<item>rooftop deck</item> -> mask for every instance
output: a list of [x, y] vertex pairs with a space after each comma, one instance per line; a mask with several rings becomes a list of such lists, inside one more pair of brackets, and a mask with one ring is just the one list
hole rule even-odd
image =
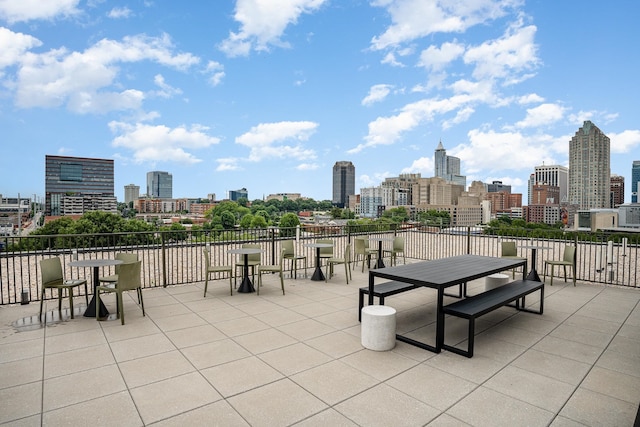
[[[286, 296], [282, 295], [277, 276], [267, 276], [260, 294], [229, 294], [228, 280], [210, 282], [207, 298], [202, 298], [204, 283], [143, 290], [147, 317], [134, 303], [135, 291], [125, 304], [126, 326], [115, 320], [101, 322], [78, 316], [57, 321], [57, 301], [45, 300], [49, 322], [44, 328], [37, 325], [38, 304], [0, 306], [0, 424], [23, 425], [139, 425], [174, 426], [192, 425], [419, 426], [469, 425], [474, 426], [606, 426], [632, 426], [640, 403], [640, 290], [579, 283], [577, 288], [558, 279], [545, 289], [545, 313], [541, 316], [503, 308], [477, 321], [475, 355], [470, 359], [446, 351], [436, 354], [399, 342], [391, 352], [375, 352], [362, 348], [357, 312], [358, 288], [367, 284], [368, 273], [354, 269], [352, 283], [345, 285], [344, 270], [336, 267], [337, 274], [327, 283], [285, 278]], [[419, 289], [387, 298], [386, 304], [398, 309], [398, 330], [433, 336], [435, 313], [435, 291]], [[464, 339], [466, 323], [453, 318], [447, 320], [447, 344]], [[108, 295], [103, 299], [111, 312], [115, 312], [115, 297]], [[78, 314], [84, 310], [84, 297], [76, 299]], [[485, 285], [478, 281], [469, 284], [469, 293]], [[14, 321], [27, 318], [17, 329]]]

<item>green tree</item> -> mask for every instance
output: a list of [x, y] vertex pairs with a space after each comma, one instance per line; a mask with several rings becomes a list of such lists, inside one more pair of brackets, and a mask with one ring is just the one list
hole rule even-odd
[[246, 229], [250, 228], [253, 220], [254, 219], [254, 215], [250, 214], [245, 214], [241, 219], [239, 224], [241, 228]]
[[300, 225], [299, 219], [297, 215], [293, 213], [285, 213], [280, 219], [279, 225], [280, 231], [281, 236], [286, 237], [291, 237], [296, 235], [296, 227]]
[[220, 216], [220, 223], [224, 229], [233, 229], [235, 226], [236, 217], [233, 212], [228, 211], [224, 211]]
[[252, 220], [251, 223], [251, 227], [254, 228], [265, 228], [269, 225], [268, 224], [266, 220], [263, 216], [259, 215], [255, 215]]

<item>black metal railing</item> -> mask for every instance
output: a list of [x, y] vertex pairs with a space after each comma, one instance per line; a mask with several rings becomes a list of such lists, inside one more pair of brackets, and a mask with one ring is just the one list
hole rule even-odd
[[[562, 259], [565, 245], [575, 245], [577, 249], [577, 281], [616, 285], [637, 288], [637, 273], [638, 245], [633, 238], [603, 233], [555, 233], [550, 236], [535, 230], [522, 229], [502, 230], [498, 233], [487, 233], [472, 227], [451, 229], [442, 229], [412, 225], [376, 224], [351, 226], [318, 226], [291, 228], [242, 229], [219, 231], [178, 231], [115, 233], [111, 234], [5, 237], [0, 240], [3, 249], [0, 253], [0, 305], [11, 304], [26, 300], [38, 300], [40, 296], [40, 260], [54, 256], [61, 257], [66, 278], [89, 277], [91, 272], [68, 266], [73, 259], [99, 258], [113, 258], [117, 252], [135, 252], [143, 262], [143, 287], [178, 285], [203, 281], [205, 264], [202, 249], [208, 247], [213, 263], [234, 264], [235, 257], [227, 252], [246, 243], [259, 243], [264, 250], [264, 263], [276, 263], [282, 240], [295, 239], [297, 251], [307, 256], [310, 267], [314, 261], [314, 250], [303, 245], [319, 238], [330, 238], [334, 240], [336, 254], [342, 254], [347, 244], [357, 237], [404, 236], [406, 257], [421, 260], [440, 258], [463, 254], [474, 254], [500, 257], [500, 241], [514, 241], [520, 246], [535, 244], [546, 248], [538, 254], [536, 269], [543, 274], [545, 259]], [[527, 249], [520, 249], [520, 256], [528, 256]], [[105, 268], [104, 274], [112, 274], [112, 268]]]

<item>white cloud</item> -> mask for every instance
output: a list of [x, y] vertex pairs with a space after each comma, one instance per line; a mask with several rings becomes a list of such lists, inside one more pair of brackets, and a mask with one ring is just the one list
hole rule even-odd
[[539, 103], [544, 102], [544, 98], [540, 96], [537, 94], [529, 94], [521, 96], [517, 99], [518, 104], [524, 105], [529, 104], [535, 104]]
[[383, 34], [372, 39], [371, 46], [375, 51], [388, 48], [436, 33], [448, 33], [453, 32], [460, 33], [475, 25], [491, 21], [504, 16], [508, 9], [521, 5], [521, 0], [485, 0], [463, 1], [437, 0], [428, 1], [422, 0], [375, 0], [370, 3], [374, 6], [386, 8], [391, 18], [392, 23]]
[[294, 169], [302, 171], [315, 170], [319, 169], [320, 166], [318, 164], [312, 163], [301, 163]]
[[18, 64], [25, 53], [29, 51], [32, 48], [41, 46], [42, 42], [36, 38], [26, 34], [13, 32], [6, 28], [0, 26], [0, 70], [6, 67]]
[[76, 8], [81, 0], [0, 0], [0, 19], [5, 20], [11, 24], [17, 22], [23, 22], [33, 20], [49, 20], [60, 16], [65, 17], [76, 15], [81, 12]]
[[534, 41], [537, 28], [532, 25], [524, 27], [521, 20], [511, 25], [501, 38], [485, 42], [478, 46], [468, 48], [464, 55], [465, 63], [474, 65], [473, 77], [479, 80], [490, 79], [502, 79], [511, 84], [516, 83], [532, 76], [524, 72], [533, 70], [541, 63], [537, 55], [537, 48]]
[[607, 135], [610, 139], [610, 145], [611, 153], [628, 153], [640, 146], [640, 130], [626, 130], [620, 133], [611, 133]]
[[538, 127], [550, 125], [559, 121], [564, 117], [565, 108], [557, 104], [546, 103], [527, 110], [526, 116], [523, 120], [516, 123], [515, 126], [519, 128]]
[[141, 123], [133, 124], [113, 121], [109, 123], [109, 127], [113, 133], [118, 134], [112, 141], [113, 147], [122, 147], [133, 152], [133, 158], [138, 163], [164, 161], [172, 161], [180, 163], [193, 164], [203, 161], [187, 151], [207, 148], [220, 142], [219, 138], [209, 136], [205, 133], [209, 128], [199, 125], [193, 125], [189, 128], [182, 126], [172, 128], [162, 125], [153, 125]]
[[409, 167], [402, 169], [401, 173], [420, 173], [424, 176], [433, 176], [434, 172], [434, 161], [433, 157], [422, 157], [413, 161]]
[[362, 100], [361, 104], [367, 106], [377, 102], [383, 101], [391, 91], [393, 87], [392, 85], [384, 84], [378, 84], [371, 87], [367, 96]]
[[458, 43], [454, 41], [455, 42], [447, 42], [442, 44], [439, 48], [432, 45], [421, 52], [418, 65], [432, 71], [439, 71], [445, 68], [451, 62], [461, 57], [465, 50], [464, 45]]
[[48, 108], [66, 105], [71, 110], [78, 113], [101, 113], [112, 110], [133, 109], [138, 108], [145, 96], [141, 91], [133, 89], [112, 90], [120, 85], [117, 80], [120, 70], [117, 64], [128, 62], [152, 61], [168, 67], [184, 70], [199, 62], [199, 58], [187, 53], [174, 53], [170, 38], [166, 34], [160, 37], [150, 37], [143, 35], [125, 37], [122, 41], [103, 39], [83, 52], [70, 52], [63, 48], [38, 54], [32, 53], [24, 53], [17, 73], [15, 103], [20, 108], [43, 107]]
[[206, 74], [210, 74], [208, 81], [212, 86], [216, 86], [220, 84], [225, 76], [224, 67], [223, 65], [215, 61], [208, 61], [205, 72]]
[[154, 83], [161, 89], [154, 92], [155, 95], [164, 98], [171, 98], [176, 95], [182, 94], [182, 90], [178, 88], [175, 88], [165, 82], [164, 76], [157, 74], [154, 78]]
[[132, 16], [133, 15], [133, 11], [127, 7], [123, 7], [115, 7], [108, 12], [107, 16], [110, 18], [115, 19], [119, 19], [128, 18]]
[[300, 142], [308, 140], [318, 127], [317, 123], [306, 121], [297, 121], [299, 122], [285, 121], [287, 122], [267, 123], [263, 123], [256, 126], [252, 127], [250, 131], [236, 138], [236, 143], [246, 146], [250, 148], [249, 161], [256, 162], [271, 158], [292, 158], [300, 160], [316, 159], [316, 154], [314, 150], [305, 148], [299, 143], [292, 145], [287, 145], [283, 142], [291, 140]]
[[231, 57], [248, 55], [252, 49], [259, 51], [268, 50], [270, 46], [288, 47], [287, 43], [282, 41], [281, 37], [287, 27], [292, 24], [296, 24], [299, 17], [303, 14], [309, 14], [318, 10], [327, 0], [292, 0], [276, 2], [269, 0], [237, 0], [234, 19], [240, 23], [240, 32], [230, 32], [229, 37], [219, 45], [219, 49]]
[[482, 131], [475, 129], [468, 132], [469, 143], [460, 145], [450, 150], [450, 154], [460, 158], [464, 165], [465, 174], [471, 175], [483, 170], [487, 171], [510, 170], [519, 171], [533, 168], [544, 163], [549, 164], [558, 164], [557, 160], [552, 156], [553, 152], [551, 148], [555, 145], [569, 146], [565, 140], [561, 141], [549, 135], [539, 134], [532, 136], [525, 135], [518, 132], [497, 132], [493, 130]]
[[231, 171], [235, 171], [242, 170], [242, 168], [239, 164], [242, 159], [236, 158], [217, 158], [218, 165], [216, 169], [217, 172]]

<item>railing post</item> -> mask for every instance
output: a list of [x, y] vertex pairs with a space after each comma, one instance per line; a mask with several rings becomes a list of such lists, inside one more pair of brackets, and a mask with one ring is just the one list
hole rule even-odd
[[467, 226], [467, 243], [466, 254], [471, 254], [471, 227], [469, 226]]
[[162, 273], [162, 283], [163, 287], [167, 288], [167, 267], [166, 256], [165, 237], [165, 233], [161, 232], [160, 237], [161, 235], [161, 251]]

